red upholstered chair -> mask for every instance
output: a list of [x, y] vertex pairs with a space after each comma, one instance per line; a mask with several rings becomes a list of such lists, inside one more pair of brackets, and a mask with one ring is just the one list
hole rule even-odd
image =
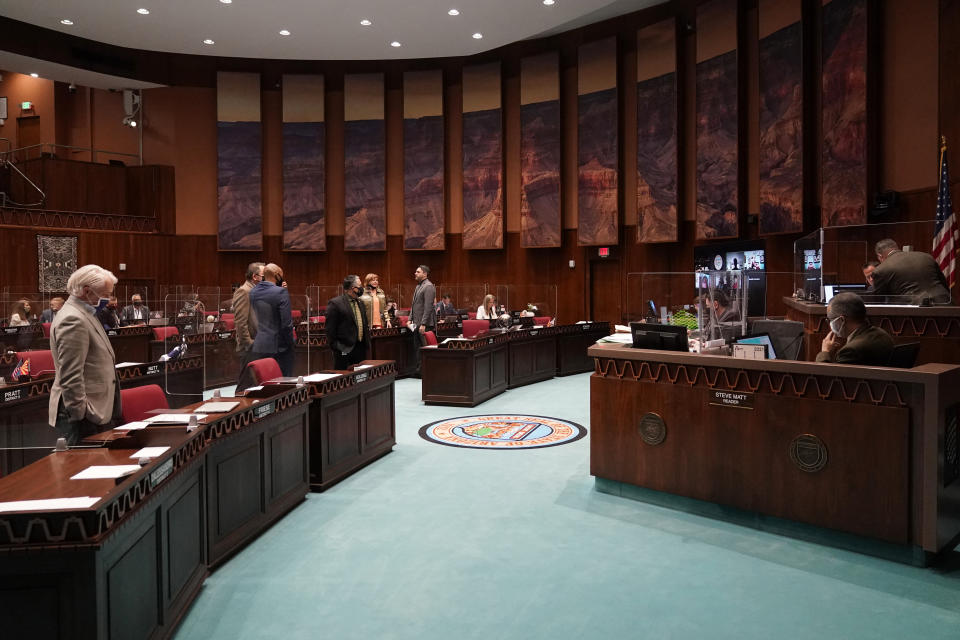
[[533, 318], [533, 320], [535, 325], [541, 326], [545, 326], [549, 324], [551, 317], [547, 316], [537, 316]]
[[153, 384], [121, 390], [121, 414], [123, 423], [142, 420], [150, 416], [148, 412], [155, 409], [168, 409], [169, 405], [167, 397], [163, 390], [160, 386]]
[[426, 331], [424, 335], [427, 346], [436, 346], [438, 343], [438, 341], [434, 331]]
[[256, 384], [259, 385], [269, 380], [280, 377], [283, 375], [279, 365], [275, 359], [271, 358], [263, 358], [251, 362], [247, 365], [247, 369], [251, 372]]
[[42, 326], [43, 334], [45, 338], [49, 338], [50, 336], [50, 331], [52, 323], [44, 322], [46, 323], [42, 323]]
[[397, 318], [397, 322], [398, 326], [406, 326], [409, 321], [409, 316], [407, 315], [398, 315]]
[[489, 329], [490, 325], [489, 320], [483, 320], [469, 319], [463, 321], [463, 334], [464, 338], [470, 338], [474, 337], [482, 331]]
[[225, 322], [228, 320], [235, 321], [235, 315], [236, 314], [232, 313], [225, 312], [220, 314], [220, 320], [221, 320]]
[[472, 319], [470, 320], [476, 319], [477, 312], [473, 311], [472, 312], [468, 312], [468, 319]]
[[162, 341], [179, 335], [179, 329], [175, 326], [164, 326], [162, 327], [154, 327], [153, 330], [154, 340]]
[[225, 330], [227, 331], [231, 331], [235, 329], [235, 321], [233, 317], [228, 318], [222, 318], [222, 322]]
[[294, 322], [299, 322], [302, 317], [302, 311], [297, 309], [293, 309], [292, 311], [291, 309], [291, 315]]
[[321, 315], [317, 316], [312, 316], [309, 318], [309, 322], [316, 323], [325, 323], [325, 316]]
[[51, 350], [37, 350], [33, 351], [27, 351], [17, 352], [17, 361], [30, 359], [30, 376], [36, 376], [43, 372], [56, 372]]

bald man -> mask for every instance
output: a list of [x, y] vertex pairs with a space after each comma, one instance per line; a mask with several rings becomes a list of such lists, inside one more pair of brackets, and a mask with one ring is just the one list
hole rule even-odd
[[290, 296], [283, 284], [283, 271], [277, 264], [269, 263], [264, 267], [262, 280], [251, 289], [249, 296], [251, 313], [256, 314], [257, 330], [251, 350], [250, 361], [267, 357], [274, 358], [279, 365], [284, 376], [292, 376], [294, 363], [294, 338]]

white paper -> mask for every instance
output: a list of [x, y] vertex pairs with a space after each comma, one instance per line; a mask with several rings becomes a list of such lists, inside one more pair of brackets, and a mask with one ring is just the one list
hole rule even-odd
[[253, 391], [262, 390], [264, 386], [260, 385], [258, 386], [254, 386], [248, 387], [247, 386], [246, 391]]
[[467, 341], [471, 340], [467, 338], [451, 337], [450, 338], [446, 338], [441, 344], [446, 344], [452, 341]]
[[139, 365], [143, 364], [144, 363], [134, 362], [123, 362], [115, 365], [115, 368], [119, 368], [128, 366]]
[[126, 430], [126, 431], [143, 429], [147, 427], [149, 423], [145, 421], [135, 421], [116, 427], [115, 426], [115, 430]]
[[136, 471], [140, 468], [139, 465], [94, 465], [87, 468], [71, 477], [71, 480], [92, 479], [110, 479], [117, 478]]
[[91, 507], [101, 499], [98, 497], [93, 497], [85, 496], [82, 497], [42, 499], [7, 502], [0, 503], [0, 513], [16, 511], [41, 511], [61, 509], [82, 509]]
[[601, 338], [596, 342], [601, 343], [608, 343], [629, 344], [633, 344], [633, 339], [631, 334], [616, 333], [606, 337]]
[[196, 414], [159, 414], [146, 419], [147, 422], [154, 424], [158, 423], [181, 424], [189, 424], [191, 416], [196, 416]]
[[149, 458], [157, 457], [171, 448], [168, 446], [158, 446], [154, 447], [145, 447], [130, 456], [132, 459]]
[[615, 332], [618, 333], [630, 333], [631, 331], [630, 327], [625, 325], [615, 324]]
[[202, 413], [221, 413], [231, 411], [240, 404], [238, 401], [224, 401], [222, 402], [208, 402], [194, 409], [195, 412]]
[[365, 369], [370, 368], [374, 365], [356, 365], [355, 367], [354, 365], [354, 370], [361, 370]]
[[304, 377], [304, 382], [319, 382], [330, 379], [335, 378], [340, 376], [340, 374], [322, 373], [316, 373]]

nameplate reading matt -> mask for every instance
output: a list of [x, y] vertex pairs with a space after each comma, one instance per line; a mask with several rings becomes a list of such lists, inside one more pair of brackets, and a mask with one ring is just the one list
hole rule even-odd
[[748, 409], [753, 409], [754, 399], [754, 394], [749, 392], [724, 391], [714, 390], [712, 393], [711, 405], [729, 407]]
[[160, 371], [160, 365], [156, 364], [155, 364], [147, 366], [146, 375], [150, 375], [159, 373]]
[[263, 418], [273, 413], [274, 409], [274, 404], [271, 400], [270, 402], [259, 404], [253, 409], [253, 413], [254, 419], [258, 420]]

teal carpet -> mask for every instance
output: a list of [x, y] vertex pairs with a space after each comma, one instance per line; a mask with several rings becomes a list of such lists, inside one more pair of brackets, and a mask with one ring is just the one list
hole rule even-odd
[[450, 416], [509, 411], [567, 419], [589, 427], [589, 374], [583, 374], [513, 390], [475, 408], [423, 407], [419, 380], [397, 381], [397, 446], [392, 453], [322, 494], [313, 495], [209, 577], [177, 633], [177, 639], [298, 638], [456, 639], [601, 638], [772, 638], [959, 639], [960, 635], [960, 561], [957, 552], [939, 569], [918, 569], [596, 492], [589, 471], [589, 436], [571, 444], [537, 450], [515, 451], [460, 449], [428, 443], [417, 436], [418, 427]]

